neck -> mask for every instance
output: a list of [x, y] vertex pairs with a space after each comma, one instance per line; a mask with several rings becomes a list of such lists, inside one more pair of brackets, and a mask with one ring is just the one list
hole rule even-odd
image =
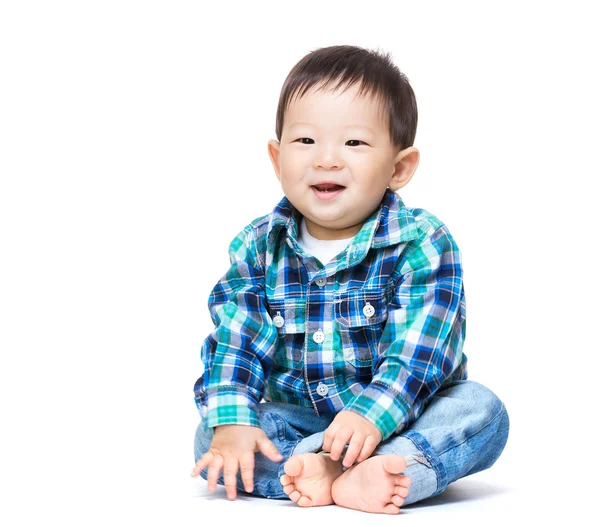
[[362, 226], [362, 223], [357, 224], [339, 229], [330, 228], [326, 228], [320, 225], [314, 223], [304, 217], [305, 224], [309, 234], [313, 237], [320, 240], [340, 240], [352, 238], [354, 236], [359, 232]]

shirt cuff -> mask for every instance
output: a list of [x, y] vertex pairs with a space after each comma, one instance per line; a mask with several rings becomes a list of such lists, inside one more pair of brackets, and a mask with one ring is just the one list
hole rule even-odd
[[364, 417], [376, 426], [382, 432], [382, 443], [398, 430], [404, 428], [410, 408], [398, 392], [384, 383], [379, 381], [375, 381], [368, 385], [363, 392], [350, 402], [344, 409], [352, 411]]
[[228, 424], [247, 425], [259, 427], [258, 411], [256, 398], [249, 392], [247, 388], [234, 385], [224, 386], [209, 387], [207, 391], [207, 406], [208, 410], [206, 415], [207, 427], [214, 427]]

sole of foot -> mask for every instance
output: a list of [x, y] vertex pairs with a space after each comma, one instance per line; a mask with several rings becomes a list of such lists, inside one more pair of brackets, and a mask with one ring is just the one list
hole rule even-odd
[[351, 467], [334, 481], [331, 490], [333, 500], [337, 505], [365, 512], [393, 514], [398, 514], [408, 494], [411, 482], [409, 477], [401, 474], [406, 468], [406, 461], [404, 457], [394, 454], [373, 456]]
[[285, 473], [280, 479], [284, 491], [292, 501], [303, 507], [330, 505], [334, 503], [331, 492], [333, 482], [343, 473], [341, 462], [332, 460], [327, 452], [317, 454], [313, 453], [301, 454], [292, 457], [285, 463], [284, 468]]

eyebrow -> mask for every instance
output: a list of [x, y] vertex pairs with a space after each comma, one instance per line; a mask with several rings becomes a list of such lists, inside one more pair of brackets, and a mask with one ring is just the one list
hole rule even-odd
[[[363, 129], [368, 131], [372, 133], [376, 133], [375, 132], [371, 127], [363, 125], [349, 125], [344, 128], [349, 129]], [[291, 128], [298, 125], [314, 126], [309, 123], [301, 122], [297, 122], [292, 124], [285, 127], [286, 128]]]

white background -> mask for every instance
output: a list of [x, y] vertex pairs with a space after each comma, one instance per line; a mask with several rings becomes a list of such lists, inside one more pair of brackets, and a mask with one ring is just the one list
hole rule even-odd
[[[267, 141], [275, 137], [275, 115], [280, 89], [291, 67], [308, 52], [327, 45], [352, 44], [388, 52], [413, 85], [420, 111], [416, 144], [422, 159], [412, 182], [399, 192], [407, 206], [426, 208], [447, 224], [463, 254], [468, 318], [465, 348], [471, 378], [491, 388], [505, 403], [512, 421], [509, 442], [496, 466], [482, 474], [482, 488], [506, 489], [482, 500], [443, 504], [446, 516], [464, 525], [476, 509], [484, 512], [472, 522], [542, 514], [586, 517], [597, 469], [597, 435], [591, 429], [598, 417], [598, 205], [598, 20], [591, 2], [313, 2], [145, 2], [105, 1], [0, 3], [0, 364], [2, 514], [11, 518], [5, 525], [31, 525], [34, 519], [58, 518], [62, 525], [96, 524], [200, 525], [209, 504], [227, 520], [233, 511], [264, 514], [264, 500], [227, 502], [224, 492], [198, 499], [194, 492], [204, 484], [188, 477], [193, 464], [193, 435], [198, 419], [191, 388], [201, 371], [199, 347], [211, 329], [207, 295], [228, 267], [227, 245], [245, 224], [272, 209], [283, 195], [267, 154]], [[309, 512], [280, 502], [289, 518], [316, 518], [335, 507]], [[366, 520], [340, 508], [326, 522]], [[412, 509], [413, 524], [424, 525], [430, 509]]]

